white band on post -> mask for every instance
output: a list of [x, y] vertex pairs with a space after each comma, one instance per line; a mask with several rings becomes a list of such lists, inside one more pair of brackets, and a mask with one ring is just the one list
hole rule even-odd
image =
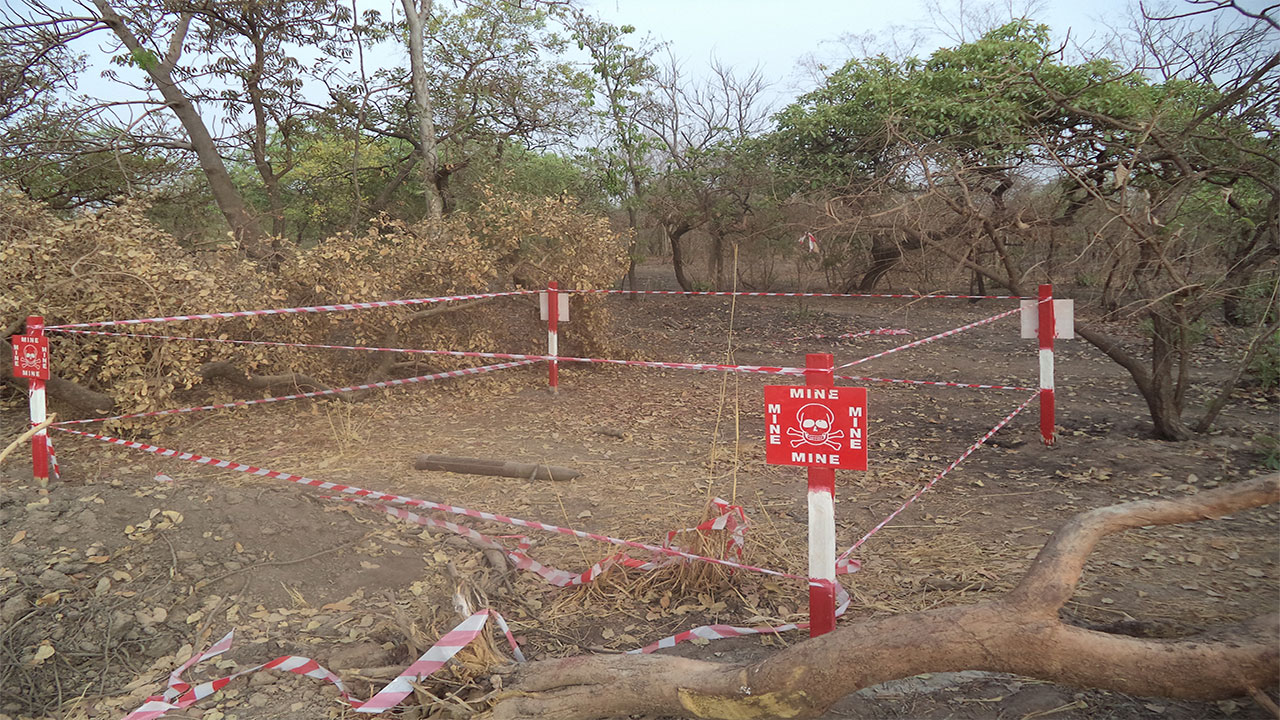
[[832, 495], [823, 491], [809, 491], [808, 496], [809, 530], [809, 578], [835, 581], [836, 542], [835, 531], [834, 504]]

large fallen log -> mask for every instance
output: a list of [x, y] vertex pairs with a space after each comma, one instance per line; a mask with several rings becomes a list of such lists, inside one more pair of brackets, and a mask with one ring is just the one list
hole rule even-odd
[[[321, 391], [334, 389], [328, 385], [301, 373], [287, 373], [272, 375], [258, 375], [249, 373], [227, 360], [209, 362], [200, 367], [198, 373], [203, 380], [221, 379], [249, 389], [265, 391], [275, 391], [280, 389], [308, 391]], [[345, 402], [353, 401], [351, 397], [338, 394], [330, 397]]]
[[843, 624], [830, 634], [804, 641], [754, 664], [728, 664], [657, 655], [584, 656], [536, 662], [504, 670], [510, 677], [484, 717], [490, 720], [538, 719], [579, 720], [635, 715], [733, 719], [818, 717], [843, 696], [872, 685], [925, 673], [977, 670], [1011, 673], [1083, 687], [1108, 689], [1135, 695], [1193, 699], [1217, 699], [1275, 690], [1280, 679], [1280, 612], [1212, 629], [1194, 636], [1172, 639], [1147, 639], [1104, 633], [1063, 623], [1058, 610], [1071, 598], [1090, 554], [1101, 537], [1128, 529], [1198, 521], [1280, 501], [1280, 475], [1272, 474], [1174, 500], [1146, 500], [1097, 509], [1077, 516], [1053, 535], [1016, 588], [997, 600]]
[[424, 454], [415, 458], [414, 467], [418, 470], [435, 470], [469, 474], [477, 474], [538, 480], [567, 481], [582, 475], [578, 471], [565, 467], [540, 464], [533, 464], [442, 455]]

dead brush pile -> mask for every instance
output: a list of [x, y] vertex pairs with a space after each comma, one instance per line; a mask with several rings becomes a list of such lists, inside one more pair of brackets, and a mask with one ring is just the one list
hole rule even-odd
[[[520, 280], [535, 287], [555, 278], [563, 287], [594, 288], [608, 285], [625, 270], [623, 243], [611, 230], [607, 220], [555, 201], [490, 194], [475, 210], [451, 216], [440, 228], [414, 226], [390, 219], [374, 223], [362, 233], [342, 233], [308, 249], [280, 242], [277, 261], [267, 265], [248, 260], [234, 247], [196, 254], [147, 220], [145, 202], [132, 202], [70, 219], [60, 218], [22, 195], [0, 192], [0, 320], [6, 337], [20, 331], [27, 314], [43, 315], [49, 324], [460, 294], [510, 289]], [[112, 399], [114, 413], [145, 412], [173, 406], [179, 397], [200, 386], [202, 401], [244, 391], [207, 381], [209, 363], [219, 361], [236, 369], [222, 377], [264, 375], [317, 385], [343, 385], [472, 365], [472, 360], [346, 351], [269, 348], [206, 343], [60, 334], [54, 338], [53, 373]], [[539, 335], [534, 297], [518, 296], [477, 303], [417, 306], [360, 312], [273, 316], [151, 325], [138, 333], [330, 344], [537, 352]], [[576, 350], [600, 350], [598, 335], [608, 324], [602, 306], [584, 301], [575, 316]], [[9, 404], [22, 398], [21, 386], [0, 391]], [[64, 417], [84, 415], [87, 407], [64, 412]]]

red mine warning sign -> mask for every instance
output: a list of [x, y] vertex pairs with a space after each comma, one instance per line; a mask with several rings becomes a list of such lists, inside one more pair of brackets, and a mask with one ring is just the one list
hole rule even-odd
[[790, 465], [867, 470], [867, 394], [865, 388], [840, 387], [766, 386], [764, 392], [766, 411], [766, 459], [769, 464]]
[[14, 377], [31, 379], [46, 380], [50, 378], [49, 359], [49, 345], [48, 338], [43, 336], [25, 336], [19, 335], [12, 337], [12, 373]]

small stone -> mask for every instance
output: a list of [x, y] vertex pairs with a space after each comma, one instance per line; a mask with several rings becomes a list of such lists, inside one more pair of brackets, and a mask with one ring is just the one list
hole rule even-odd
[[119, 609], [113, 612], [111, 620], [111, 630], [113, 635], [117, 633], [126, 633], [136, 628], [137, 624], [135, 619], [131, 614], [127, 614]]
[[250, 676], [248, 684], [250, 688], [267, 686], [276, 683], [280, 676], [278, 674], [270, 672], [259, 672]]
[[5, 600], [2, 606], [0, 604], [0, 624], [7, 625], [15, 621], [24, 614], [30, 608], [30, 604], [25, 596], [20, 595], [16, 595]]
[[56, 589], [65, 589], [70, 588], [72, 584], [72, 580], [64, 574], [54, 569], [47, 569], [39, 575], [37, 581], [41, 586]]
[[164, 634], [159, 636], [148, 644], [148, 648], [149, 652], [159, 655], [165, 655], [170, 654], [178, 650], [179, 646], [177, 639], [170, 634]]
[[331, 653], [326, 666], [332, 670], [365, 668], [382, 666], [390, 663], [390, 653], [379, 645], [371, 642], [360, 642], [338, 648]]

